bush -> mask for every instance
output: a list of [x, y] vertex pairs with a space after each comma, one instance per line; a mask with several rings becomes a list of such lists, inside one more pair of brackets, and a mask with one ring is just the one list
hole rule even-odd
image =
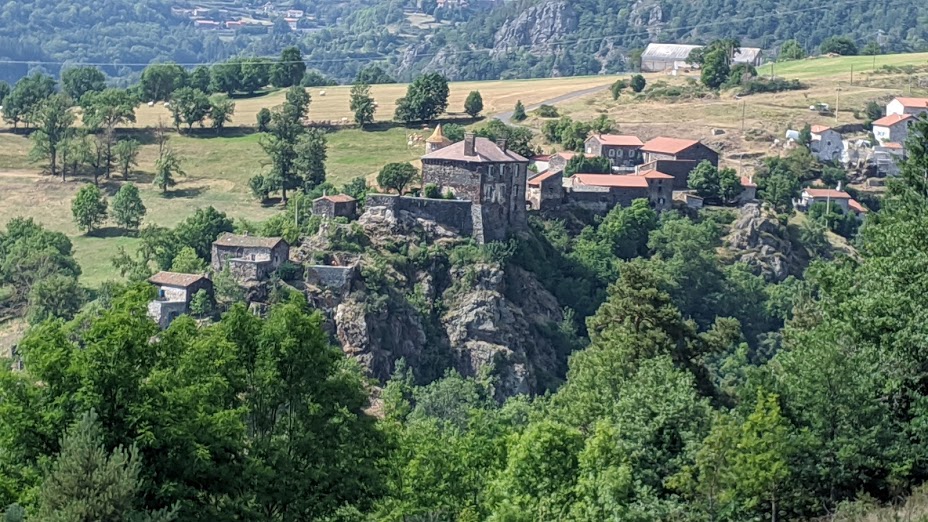
[[620, 79], [613, 83], [610, 88], [610, 92], [612, 96], [613, 100], [617, 100], [620, 96], [622, 91], [628, 87], [628, 81]]
[[742, 96], [761, 93], [771, 93], [794, 90], [802, 90], [808, 87], [798, 80], [789, 80], [781, 78], [768, 79], [764, 78], [755, 78], [742, 84], [738, 94]]
[[280, 265], [277, 271], [277, 274], [280, 279], [284, 281], [291, 281], [301, 279], [303, 275], [303, 267], [295, 263], [288, 261], [286, 261]]
[[543, 104], [535, 111], [538, 116], [544, 118], [556, 118], [560, 116], [557, 110], [554, 106]]
[[441, 193], [437, 185], [429, 183], [425, 185], [423, 189], [423, 197], [427, 198], [436, 199], [441, 198]]
[[632, 89], [635, 93], [639, 93], [643, 91], [646, 86], [646, 80], [642, 75], [638, 74], [632, 77], [630, 81], [630, 85]]

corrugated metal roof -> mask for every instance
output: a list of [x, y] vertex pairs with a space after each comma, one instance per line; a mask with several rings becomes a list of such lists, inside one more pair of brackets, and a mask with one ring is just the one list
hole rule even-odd
[[754, 63], [762, 53], [762, 49], [758, 48], [741, 47], [735, 54], [732, 61], [735, 63]]
[[642, 60], [651, 60], [684, 61], [689, 57], [690, 53], [694, 50], [703, 47], [698, 45], [670, 44], [650, 43], [642, 54]]

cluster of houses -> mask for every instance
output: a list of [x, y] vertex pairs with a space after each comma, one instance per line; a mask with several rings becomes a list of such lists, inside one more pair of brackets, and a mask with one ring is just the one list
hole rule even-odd
[[292, 31], [297, 31], [302, 20], [310, 20], [303, 10], [286, 7], [277, 7], [269, 2], [255, 9], [248, 9], [225, 4], [222, 8], [200, 6], [191, 8], [181, 7], [172, 7], [171, 12], [174, 17], [189, 19], [197, 29], [216, 31], [236, 31], [248, 28], [266, 28], [273, 25], [273, 20], [282, 19], [286, 22]]
[[[812, 126], [810, 149], [814, 157], [821, 162], [840, 164], [846, 167], [872, 167], [881, 176], [892, 176], [898, 174], [898, 161], [904, 157], [904, 145], [908, 137], [910, 128], [921, 115], [928, 114], [928, 98], [897, 97], [886, 105], [885, 116], [872, 122], [873, 140], [863, 139], [846, 139], [838, 129], [822, 125]], [[797, 141], [798, 131], [787, 131], [787, 138]]]

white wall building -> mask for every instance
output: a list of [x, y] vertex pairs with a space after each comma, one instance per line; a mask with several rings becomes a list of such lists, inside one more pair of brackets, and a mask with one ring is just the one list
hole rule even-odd
[[873, 122], [872, 127], [874, 138], [882, 145], [889, 143], [895, 143], [904, 144], [908, 136], [909, 127], [914, 123], [915, 117], [910, 114], [904, 114], [892, 113]]
[[917, 116], [928, 112], [928, 98], [897, 97], [887, 105], [886, 115], [892, 115], [894, 114], [899, 115], [907, 114]]
[[815, 125], [811, 127], [811, 134], [812, 140], [810, 149], [812, 153], [819, 161], [828, 162], [839, 162], [844, 148], [841, 134], [829, 127], [821, 125]]

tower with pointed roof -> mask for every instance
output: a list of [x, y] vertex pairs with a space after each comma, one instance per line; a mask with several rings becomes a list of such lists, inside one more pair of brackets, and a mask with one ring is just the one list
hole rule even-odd
[[433, 133], [426, 141], [426, 154], [430, 154], [443, 148], [446, 147], [452, 143], [448, 138], [444, 136], [442, 129], [442, 125], [438, 124]]

